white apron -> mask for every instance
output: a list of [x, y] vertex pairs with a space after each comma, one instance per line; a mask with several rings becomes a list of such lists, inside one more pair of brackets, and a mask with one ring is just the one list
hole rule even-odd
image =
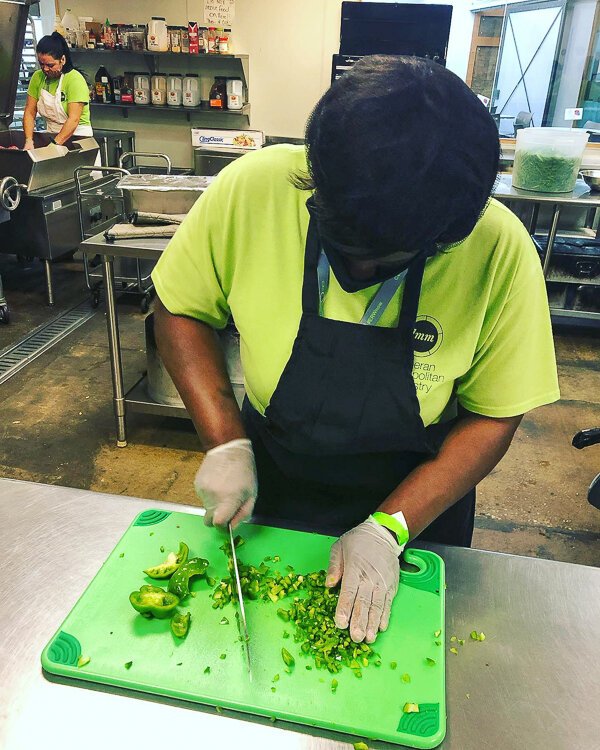
[[[37, 105], [38, 112], [46, 121], [48, 131], [54, 134], [59, 133], [68, 117], [62, 105], [61, 100], [62, 86], [64, 74], [61, 74], [56, 92], [54, 95], [42, 88]], [[92, 126], [79, 124], [72, 135], [79, 136], [93, 136]]]
[[[37, 104], [37, 108], [38, 114], [46, 120], [46, 124], [48, 131], [54, 134], [59, 133], [62, 127], [67, 120], [68, 116], [63, 107], [61, 101], [62, 86], [64, 74], [61, 74], [56, 92], [54, 95], [42, 88], [40, 94]], [[72, 135], [79, 136], [93, 136], [93, 130], [91, 125], [85, 125], [79, 124]], [[101, 161], [100, 154], [98, 151], [94, 166], [101, 166]], [[102, 176], [102, 172], [93, 172], [91, 175], [92, 179], [97, 179]]]

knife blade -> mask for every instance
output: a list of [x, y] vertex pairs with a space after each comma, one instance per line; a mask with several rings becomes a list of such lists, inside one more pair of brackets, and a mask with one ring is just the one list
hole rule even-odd
[[232, 562], [235, 581], [238, 599], [239, 616], [236, 618], [238, 622], [238, 628], [243, 645], [243, 650], [245, 654], [247, 669], [250, 681], [252, 680], [251, 663], [250, 656], [248, 631], [239, 571], [231, 522], [228, 526]]

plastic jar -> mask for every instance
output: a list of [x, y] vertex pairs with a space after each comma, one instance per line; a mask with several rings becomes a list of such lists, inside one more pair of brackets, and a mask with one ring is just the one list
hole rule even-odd
[[167, 28], [166, 19], [163, 17], [152, 17], [150, 23], [148, 24], [147, 41], [147, 47], [149, 51], [158, 52], [167, 52], [169, 49], [169, 36]]
[[174, 53], [181, 53], [181, 32], [180, 27], [172, 26], [168, 27], [169, 37], [169, 43], [170, 51]]
[[580, 129], [544, 127], [518, 129], [517, 134], [512, 180], [513, 187], [525, 190], [548, 193], [561, 193], [570, 192], [574, 189], [589, 134], [585, 131]]
[[148, 74], [139, 72], [134, 74], [134, 103], [140, 105], [149, 105], [151, 100], [150, 91], [150, 77]]
[[169, 74], [167, 85], [167, 104], [170, 106], [181, 106], [183, 99], [183, 82], [181, 74]]
[[183, 106], [192, 107], [197, 107], [200, 103], [200, 88], [198, 76], [197, 74], [187, 74], [183, 81]]
[[151, 77], [151, 101], [153, 105], [160, 106], [166, 105], [167, 99], [167, 76], [164, 74], [156, 74]]

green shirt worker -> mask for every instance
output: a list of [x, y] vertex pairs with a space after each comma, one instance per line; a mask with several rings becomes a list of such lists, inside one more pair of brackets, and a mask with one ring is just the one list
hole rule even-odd
[[[540, 262], [526, 229], [510, 211], [490, 198], [499, 164], [498, 132], [490, 114], [460, 78], [435, 63], [414, 57], [364, 57], [321, 97], [306, 126], [306, 147], [276, 145], [244, 156], [227, 167], [195, 204], [152, 272], [156, 290], [155, 332], [160, 353], [193, 420], [206, 455], [196, 475], [195, 488], [206, 509], [205, 523], [220, 526], [245, 520], [341, 535], [331, 549], [327, 586], [341, 585], [335, 623], [357, 641], [372, 642], [387, 627], [399, 580], [399, 556], [406, 542], [415, 538], [467, 546], [472, 542], [476, 484], [489, 474], [507, 450], [524, 413], [560, 398], [548, 306]], [[239, 413], [215, 331], [224, 327], [231, 315], [239, 332], [247, 398]]]
[[61, 147], [73, 136], [93, 136], [92, 126], [91, 128], [88, 86], [82, 74], [73, 67], [69, 49], [63, 37], [57, 31], [41, 38], [36, 47], [37, 58], [41, 69], [33, 73], [29, 84], [23, 122], [25, 137], [25, 150], [34, 149], [33, 136], [36, 116], [40, 115], [45, 119], [47, 130], [53, 134], [53, 142]]

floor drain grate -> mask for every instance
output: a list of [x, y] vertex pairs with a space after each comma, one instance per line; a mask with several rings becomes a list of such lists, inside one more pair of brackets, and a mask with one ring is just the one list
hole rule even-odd
[[95, 315], [97, 310], [91, 307], [90, 301], [85, 301], [52, 321], [26, 336], [18, 342], [0, 354], [0, 384], [5, 382], [33, 361], [39, 356], [61, 341], [80, 326]]

